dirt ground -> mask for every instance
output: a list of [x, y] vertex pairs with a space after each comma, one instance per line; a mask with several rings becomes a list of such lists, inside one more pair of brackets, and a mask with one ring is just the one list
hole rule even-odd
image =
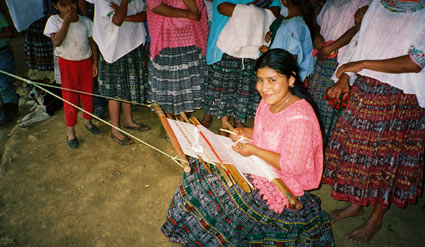
[[[61, 110], [50, 119], [23, 129], [12, 123], [0, 129], [0, 154], [2, 158], [0, 168], [0, 247], [20, 246], [43, 247], [47, 246], [70, 247], [92, 246], [98, 247], [109, 246], [176, 246], [161, 234], [160, 229], [172, 196], [182, 177], [183, 170], [167, 157], [140, 143], [130, 146], [119, 146], [109, 138], [110, 128], [95, 120], [101, 131], [100, 135], [92, 135], [83, 126], [81, 119], [76, 129], [81, 146], [75, 150], [67, 147], [63, 111]], [[368, 207], [364, 216], [347, 219], [335, 224], [333, 229], [337, 246], [349, 247], [354, 246], [394, 247], [405, 246], [424, 246], [425, 234], [425, 214], [420, 207], [425, 201], [423, 196], [416, 205], [410, 205], [403, 210], [392, 206], [385, 217], [383, 226], [372, 241], [366, 244], [355, 243], [346, 239], [345, 235], [360, 225], [372, 211]], [[135, 120], [149, 124], [153, 129], [148, 132], [129, 131], [141, 139], [170, 154], [174, 155], [171, 145], [164, 140], [164, 132], [157, 116], [147, 108], [135, 107]], [[333, 200], [330, 196], [330, 186], [323, 186], [315, 192], [322, 200], [322, 207], [327, 211], [344, 206], [346, 203]], [[19, 75], [25, 74], [25, 66], [23, 60], [23, 43], [21, 38], [12, 41]], [[28, 107], [20, 107], [20, 118], [28, 112]], [[211, 129], [217, 130], [217, 120]], [[203, 114], [199, 111], [194, 114], [199, 117]]]

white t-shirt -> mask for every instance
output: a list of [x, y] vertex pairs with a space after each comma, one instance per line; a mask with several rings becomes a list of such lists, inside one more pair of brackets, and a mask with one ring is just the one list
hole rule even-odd
[[[86, 59], [91, 57], [92, 53], [88, 38], [92, 36], [92, 21], [88, 18], [84, 16], [79, 16], [79, 20], [70, 24], [67, 34], [62, 44], [54, 49], [54, 54], [64, 59], [74, 61], [78, 61]], [[54, 15], [49, 18], [47, 22], [43, 34], [51, 38], [51, 34], [56, 33], [59, 31], [63, 23], [63, 19], [58, 16], [60, 15]]]
[[[143, 22], [128, 22], [124, 21], [120, 27], [116, 25], [111, 21], [116, 11], [109, 5], [112, 2], [120, 6], [121, 0], [91, 0], [95, 5], [95, 11], [93, 31], [93, 37], [96, 42], [103, 57], [106, 62], [111, 63], [116, 61], [144, 43], [146, 40], [146, 31]], [[143, 0], [133, 0], [128, 2], [128, 8], [127, 15], [130, 16], [144, 11], [146, 5]]]

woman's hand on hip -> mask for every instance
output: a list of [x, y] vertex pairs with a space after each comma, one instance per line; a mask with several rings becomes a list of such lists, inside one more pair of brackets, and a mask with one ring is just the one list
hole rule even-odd
[[347, 74], [343, 74], [335, 85], [328, 90], [327, 96], [330, 98], [339, 98], [341, 94], [344, 94], [349, 92], [349, 77]]

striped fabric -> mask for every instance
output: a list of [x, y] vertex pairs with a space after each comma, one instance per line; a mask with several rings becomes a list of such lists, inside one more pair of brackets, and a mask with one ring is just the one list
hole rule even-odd
[[248, 193], [243, 192], [238, 185], [228, 187], [221, 176], [213, 169], [215, 174], [209, 174], [197, 159], [190, 159], [192, 173], [184, 175], [182, 185], [178, 187], [167, 214], [167, 220], [160, 230], [173, 242], [179, 243], [185, 246], [311, 246], [334, 246], [332, 229], [327, 213], [320, 209], [320, 198], [306, 192], [303, 196], [298, 198], [305, 208], [299, 210], [286, 208], [280, 215], [269, 209], [258, 193], [254, 192]]
[[205, 96], [204, 106], [206, 114], [216, 115], [219, 118], [226, 116], [234, 117], [240, 122], [245, 122], [248, 117], [254, 117], [259, 102], [261, 98], [260, 94], [256, 91], [256, 75], [254, 69], [255, 63], [255, 59], [244, 59], [232, 57], [226, 54], [223, 54], [222, 60], [218, 62], [208, 66], [208, 83]]
[[28, 69], [33, 69], [41, 71], [54, 71], [53, 54], [53, 44], [50, 38], [43, 35], [43, 33], [47, 20], [45, 17], [36, 21], [32, 24], [29, 27], [25, 32], [24, 45], [25, 58]]
[[340, 115], [341, 115], [342, 109], [335, 109], [330, 106], [327, 100], [324, 99], [328, 88], [336, 84], [331, 78], [336, 69], [338, 65], [336, 57], [334, 58], [329, 58], [325, 60], [317, 60], [315, 64], [314, 69], [311, 75], [307, 78], [308, 84], [307, 89], [309, 93], [317, 104], [320, 114], [319, 118], [325, 128], [326, 136], [329, 139], [332, 133], [335, 128], [336, 123]]
[[149, 102], [158, 102], [162, 107], [164, 111], [176, 114], [183, 112], [191, 112], [202, 107], [202, 98], [204, 86], [206, 82], [208, 72], [205, 58], [200, 48], [193, 46], [188, 47], [166, 48], [162, 49], [159, 54], [153, 60], [151, 59], [148, 66], [149, 74], [148, 82], [151, 89], [149, 92]]
[[133, 50], [113, 63], [107, 63], [103, 58], [101, 54], [99, 54], [99, 62], [98, 75], [99, 91], [101, 95], [130, 101], [140, 103], [144, 103], [146, 99], [145, 87], [147, 86], [143, 83], [146, 81], [145, 77], [147, 77], [146, 64], [145, 45], [140, 45], [139, 47]]
[[358, 77], [350, 91], [350, 99], [348, 104], [337, 123], [335, 131], [332, 136], [325, 154], [325, 167], [322, 183], [330, 184], [333, 188], [332, 197], [338, 200], [343, 200], [359, 205], [375, 205], [379, 203], [386, 208], [392, 203], [399, 207], [404, 207], [408, 203], [414, 203], [422, 193], [423, 181], [424, 157], [425, 122], [425, 109], [419, 107], [415, 95], [405, 94], [400, 90], [389, 85], [368, 77]]

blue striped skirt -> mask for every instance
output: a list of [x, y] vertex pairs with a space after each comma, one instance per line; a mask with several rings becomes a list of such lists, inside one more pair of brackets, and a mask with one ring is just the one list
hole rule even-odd
[[149, 61], [148, 68], [149, 73], [148, 82], [150, 88], [148, 96], [150, 102], [156, 102], [160, 104], [165, 112], [177, 114], [184, 112], [191, 112], [202, 107], [203, 93], [207, 78], [207, 67], [205, 58], [200, 48], [193, 46], [188, 47], [166, 48], [162, 49], [159, 55]]
[[161, 230], [172, 242], [176, 242], [186, 246], [322, 246], [334, 246], [333, 234], [328, 214], [320, 208], [320, 199], [307, 192], [297, 199], [305, 206], [300, 210], [286, 208], [280, 215], [271, 210], [256, 192], [244, 193], [238, 185], [228, 187], [224, 180], [211, 165], [214, 174], [209, 174], [196, 158], [190, 160], [192, 172], [184, 175], [182, 184], [178, 187], [167, 213], [167, 218]]
[[254, 117], [259, 103], [262, 98], [256, 89], [256, 73], [254, 69], [256, 61], [255, 59], [248, 59], [236, 58], [223, 53], [221, 61], [208, 66], [208, 84], [206, 88], [204, 107], [205, 107], [206, 114], [214, 115], [220, 118], [227, 116], [236, 118], [239, 122], [245, 122], [248, 117]]

